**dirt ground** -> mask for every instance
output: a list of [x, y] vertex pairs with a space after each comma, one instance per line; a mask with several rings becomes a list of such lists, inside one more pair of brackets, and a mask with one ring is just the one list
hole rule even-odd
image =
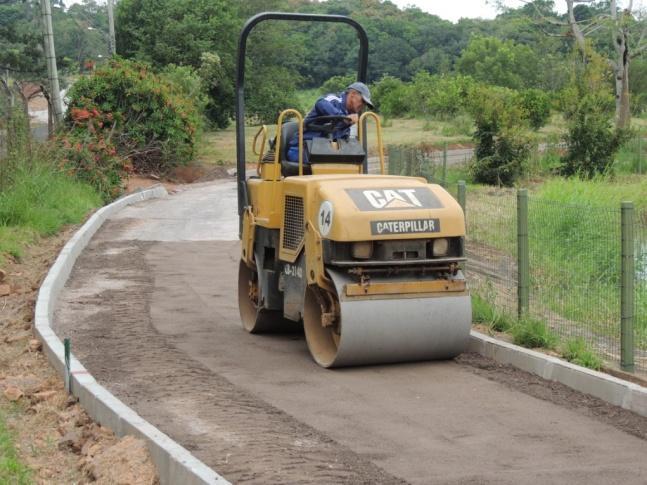
[[[35, 483], [59, 484], [82, 483], [126, 483], [153, 484], [158, 482], [157, 475], [143, 441], [128, 437], [118, 440], [110, 430], [92, 421], [75, 400], [65, 392], [63, 383], [42, 353], [42, 344], [33, 336], [34, 306], [39, 286], [61, 248], [77, 228], [69, 227], [56, 236], [42, 240], [27, 249], [21, 261], [9, 261], [0, 271], [0, 384], [0, 411], [14, 437], [19, 459], [32, 470], [31, 477]], [[0, 483], [5, 483], [1, 476]]]
[[647, 468], [642, 458], [647, 451], [647, 419], [572, 390], [475, 355], [464, 355], [454, 361], [330, 370], [321, 369], [309, 358], [302, 333], [253, 336], [241, 331], [237, 308], [235, 276], [239, 253], [235, 224], [229, 229], [227, 216], [235, 217], [235, 183], [227, 182], [184, 190], [167, 199], [139, 204], [123, 211], [103, 227], [80, 258], [60, 302], [56, 317], [56, 332], [71, 337], [76, 355], [101, 382], [148, 420], [192, 451], [197, 457], [235, 483], [376, 483], [393, 482], [466, 484], [577, 483], [643, 483]]

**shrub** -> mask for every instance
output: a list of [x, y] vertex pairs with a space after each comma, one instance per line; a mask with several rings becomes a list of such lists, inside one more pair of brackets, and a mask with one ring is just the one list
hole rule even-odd
[[602, 367], [602, 360], [592, 351], [588, 348], [586, 342], [580, 337], [567, 341], [562, 350], [562, 354], [565, 359], [572, 363], [596, 370], [600, 370]]
[[567, 146], [567, 154], [563, 157], [562, 173], [566, 175], [577, 175], [584, 178], [591, 178], [597, 174], [607, 172], [613, 163], [615, 153], [630, 134], [624, 131], [614, 130], [612, 122], [614, 107], [614, 99], [608, 87], [610, 71], [604, 60], [593, 52], [589, 52], [587, 62], [574, 61], [570, 83], [562, 94], [562, 106], [567, 124], [565, 139]]
[[549, 329], [543, 321], [526, 317], [519, 320], [517, 324], [512, 327], [511, 331], [514, 343], [529, 348], [542, 348], [551, 349], [556, 346], [558, 339], [556, 335]]
[[526, 122], [525, 112], [518, 102], [518, 98], [509, 89], [486, 86], [476, 86], [471, 89], [467, 106], [475, 120], [476, 128], [474, 138], [476, 142], [475, 157], [470, 169], [474, 182], [482, 183], [511, 186], [523, 172], [525, 162], [530, 155], [531, 143], [528, 137], [524, 134], [523, 129]]
[[340, 92], [345, 91], [348, 86], [353, 83], [356, 79], [355, 75], [350, 74], [348, 75], [340, 75], [334, 76], [325, 81], [322, 85], [320, 90], [321, 94], [337, 93]]
[[184, 94], [189, 87], [178, 80], [187, 80], [187, 72], [173, 71], [172, 81], [162, 75], [155, 75], [146, 64], [114, 59], [110, 63], [76, 82], [70, 92], [69, 109], [65, 119], [67, 133], [60, 135], [60, 146], [69, 165], [81, 179], [89, 181], [107, 198], [114, 197], [118, 192], [121, 178], [131, 168], [137, 172], [164, 173], [175, 166], [186, 163], [193, 158], [200, 119], [194, 101]]
[[528, 89], [520, 92], [520, 103], [525, 112], [525, 116], [529, 121], [531, 127], [536, 130], [544, 126], [550, 117], [550, 113], [551, 103], [549, 95], [544, 91], [537, 89]]
[[471, 77], [458, 75], [431, 75], [426, 72], [420, 72], [414, 78], [411, 85], [410, 102], [412, 113], [423, 116], [431, 116], [438, 119], [450, 119], [465, 111], [469, 93], [475, 84]]
[[400, 117], [414, 114], [411, 99], [411, 94], [412, 90], [410, 85], [405, 83], [399, 79], [387, 75], [371, 87], [371, 91], [372, 99], [376, 106], [376, 109], [386, 117]]

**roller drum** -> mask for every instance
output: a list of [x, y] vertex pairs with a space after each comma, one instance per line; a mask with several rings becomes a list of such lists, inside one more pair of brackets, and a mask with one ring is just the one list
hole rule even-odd
[[350, 280], [338, 271], [329, 271], [340, 299], [340, 326], [336, 329], [321, 326], [320, 309], [312, 290], [307, 290], [304, 320], [306, 337], [311, 354], [322, 367], [336, 367], [452, 358], [461, 353], [467, 348], [471, 324], [471, 303], [469, 295], [445, 293], [430, 297], [366, 299], [344, 297], [344, 285]]

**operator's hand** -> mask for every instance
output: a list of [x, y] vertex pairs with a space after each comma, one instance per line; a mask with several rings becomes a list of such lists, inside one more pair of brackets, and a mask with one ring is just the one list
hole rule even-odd
[[350, 125], [356, 124], [358, 121], [359, 117], [357, 113], [352, 113], [347, 116]]

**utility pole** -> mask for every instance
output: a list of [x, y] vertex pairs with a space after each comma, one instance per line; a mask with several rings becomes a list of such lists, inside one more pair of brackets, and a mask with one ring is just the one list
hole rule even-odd
[[107, 0], [108, 21], [109, 25], [109, 51], [111, 56], [114, 56], [116, 53], [116, 42], [115, 38], [114, 17], [114, 0]]
[[51, 11], [50, 0], [40, 0], [45, 51], [47, 63], [50, 92], [54, 114], [55, 125], [59, 125], [63, 119], [63, 108], [60, 90], [57, 68], [53, 33]]

